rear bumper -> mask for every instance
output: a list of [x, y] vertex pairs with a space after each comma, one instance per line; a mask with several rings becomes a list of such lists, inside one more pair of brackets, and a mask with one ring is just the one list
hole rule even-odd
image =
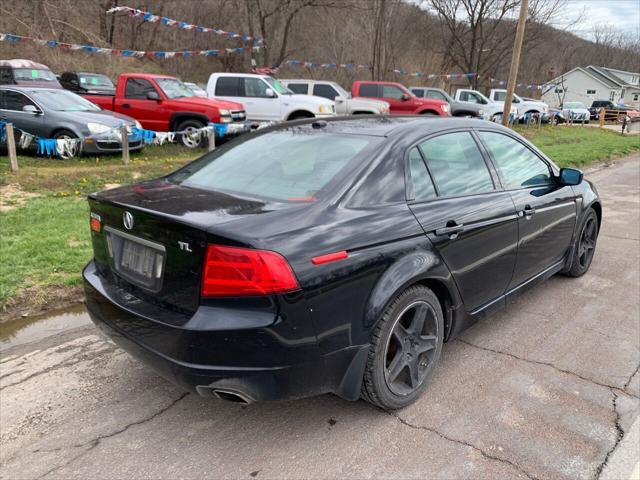
[[[122, 299], [132, 296], [103, 281], [92, 260], [83, 272], [87, 308], [93, 322], [118, 345], [130, 354], [152, 368], [169, 381], [204, 396], [214, 396], [216, 391], [231, 392], [249, 401], [263, 401], [293, 399], [333, 392], [347, 399], [354, 400], [358, 398], [369, 345], [353, 346], [329, 353], [320, 351], [315, 338], [295, 339], [283, 338], [278, 318], [265, 325], [264, 318], [247, 319], [246, 312], [238, 312], [238, 325], [242, 324], [242, 329], [215, 328], [213, 324], [221, 324], [213, 317], [217, 310], [201, 307], [192, 318], [198, 321], [183, 323], [184, 316], [176, 312], [174, 319], [165, 309], [154, 318], [149, 315], [155, 306], [143, 312], [124, 306]], [[136, 305], [141, 301], [134, 301], [127, 305]]]

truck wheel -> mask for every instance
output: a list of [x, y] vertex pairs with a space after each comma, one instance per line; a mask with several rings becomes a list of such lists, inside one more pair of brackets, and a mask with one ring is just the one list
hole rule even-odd
[[289, 121], [303, 119], [310, 118], [314, 118], [313, 114], [309, 112], [299, 111], [300, 112], [295, 112], [291, 114], [287, 120]]
[[197, 120], [185, 120], [179, 124], [176, 131], [184, 132], [186, 133], [180, 135], [180, 140], [183, 145], [189, 148], [203, 147], [207, 145], [207, 137], [203, 134], [198, 135], [196, 131], [206, 126], [201, 122]]
[[429, 381], [441, 354], [444, 335], [444, 318], [439, 300], [431, 290], [421, 285], [416, 285], [399, 294], [386, 309], [371, 334], [371, 345], [366, 366], [361, 393], [362, 399], [385, 409], [395, 409], [402, 408], [414, 402], [422, 393]]

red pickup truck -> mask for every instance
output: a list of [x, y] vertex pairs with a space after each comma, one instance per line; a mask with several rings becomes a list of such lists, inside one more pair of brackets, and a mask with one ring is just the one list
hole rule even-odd
[[451, 116], [449, 103], [443, 101], [429, 98], [419, 98], [414, 95], [402, 84], [393, 82], [373, 81], [357, 81], [353, 83], [351, 92], [353, 97], [372, 98], [387, 101], [390, 106], [390, 113], [398, 115], [419, 114], [447, 116]]
[[[84, 97], [104, 109], [124, 114], [138, 120], [145, 129], [157, 131], [192, 131], [205, 126], [210, 122], [217, 123], [245, 123], [246, 117], [243, 104], [222, 100], [198, 97], [178, 79], [170, 76], [150, 74], [125, 74], [119, 76], [114, 95], [105, 95], [85, 94]], [[198, 145], [192, 136], [183, 135], [180, 139], [186, 146], [193, 147]]]

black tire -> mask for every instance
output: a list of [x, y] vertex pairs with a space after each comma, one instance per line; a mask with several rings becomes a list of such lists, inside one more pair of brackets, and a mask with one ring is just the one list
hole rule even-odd
[[54, 139], [77, 139], [78, 137], [76, 134], [69, 130], [63, 129], [55, 132], [53, 136]]
[[[440, 303], [432, 290], [417, 284], [400, 293], [389, 305], [371, 333], [371, 344], [364, 375], [361, 396], [366, 401], [384, 409], [397, 409], [405, 407], [414, 402], [422, 393], [429, 381], [441, 354], [444, 335], [444, 319]], [[424, 310], [424, 319], [420, 327], [414, 324]]]
[[[182, 145], [189, 148], [207, 147], [207, 139], [206, 135], [201, 135], [199, 139], [192, 137], [189, 135], [180, 135], [180, 141]], [[178, 125], [177, 130], [181, 132], [186, 131], [196, 130], [204, 127], [205, 126], [201, 121], [194, 119], [190, 119], [182, 122]]]
[[420, 112], [420, 115], [427, 116], [438, 116], [438, 114], [434, 112], [430, 111], [423, 111], [425, 112]]
[[302, 119], [313, 118], [315, 117], [312, 113], [308, 112], [295, 112], [289, 116], [287, 120], [290, 121]]
[[599, 230], [597, 214], [591, 207], [586, 214], [581, 226], [571, 261], [571, 268], [562, 274], [572, 277], [579, 277], [583, 275], [588, 271], [594, 257]]

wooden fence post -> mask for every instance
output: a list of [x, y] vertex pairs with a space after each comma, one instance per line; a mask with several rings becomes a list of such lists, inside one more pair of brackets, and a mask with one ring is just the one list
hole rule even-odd
[[599, 124], [600, 128], [603, 128], [605, 123], [605, 111], [604, 107], [601, 107], [599, 111]]
[[129, 151], [129, 135], [127, 132], [127, 128], [124, 124], [121, 128], [121, 139], [122, 155], [123, 163], [128, 164], [130, 160]]
[[10, 168], [11, 172], [18, 172], [18, 165], [17, 158], [15, 141], [13, 125], [10, 122], [5, 125], [5, 131], [6, 135], [8, 152], [10, 163]]
[[215, 150], [215, 127], [212, 126], [207, 132], [208, 138], [208, 151], [210, 152]]

